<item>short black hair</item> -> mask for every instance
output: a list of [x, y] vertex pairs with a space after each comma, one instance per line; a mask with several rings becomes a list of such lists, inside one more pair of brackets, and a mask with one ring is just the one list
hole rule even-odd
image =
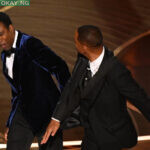
[[5, 28], [9, 28], [9, 25], [13, 24], [12, 23], [11, 19], [10, 18], [6, 13], [0, 12], [0, 22], [1, 22], [7, 27]]
[[84, 25], [80, 27], [79, 27], [77, 31], [78, 31], [78, 41], [83, 44], [85, 44], [90, 47], [94, 47], [97, 48], [101, 46], [103, 42], [103, 37], [101, 31], [98, 27], [91, 25]]

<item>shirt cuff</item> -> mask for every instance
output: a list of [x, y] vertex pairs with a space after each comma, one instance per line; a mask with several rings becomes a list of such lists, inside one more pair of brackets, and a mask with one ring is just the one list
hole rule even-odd
[[56, 121], [59, 122], [61, 121], [52, 117], [51, 119]]

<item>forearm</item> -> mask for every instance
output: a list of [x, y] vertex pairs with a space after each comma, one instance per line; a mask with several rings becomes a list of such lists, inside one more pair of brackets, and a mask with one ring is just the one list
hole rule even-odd
[[79, 89], [78, 88], [72, 89], [70, 85], [71, 85], [71, 79], [69, 80], [68, 81], [63, 91], [59, 101], [57, 104], [56, 108], [52, 116], [52, 117], [61, 121], [65, 120], [66, 118], [70, 116], [73, 111], [77, 108], [78, 105], [79, 107], [80, 99]]

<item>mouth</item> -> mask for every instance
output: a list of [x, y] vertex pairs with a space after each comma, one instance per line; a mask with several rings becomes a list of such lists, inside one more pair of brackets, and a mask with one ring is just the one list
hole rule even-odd
[[1, 44], [0, 46], [2, 49], [6, 49], [7, 47], [7, 45], [5, 44]]

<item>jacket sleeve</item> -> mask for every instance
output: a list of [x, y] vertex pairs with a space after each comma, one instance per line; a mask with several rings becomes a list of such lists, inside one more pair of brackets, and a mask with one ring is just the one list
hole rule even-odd
[[77, 69], [80, 65], [80, 59], [79, 56], [74, 67], [73, 72], [71, 77], [68, 81], [61, 95], [59, 102], [58, 102], [55, 110], [52, 116], [53, 118], [57, 119], [62, 122], [67, 118], [70, 117], [70, 116], [75, 109], [79, 106], [80, 100], [80, 93], [79, 88], [75, 86], [75, 84], [76, 80], [75, 80], [74, 76], [77, 72]]
[[64, 60], [63, 60], [57, 55], [49, 48], [43, 44], [40, 40], [33, 37], [29, 39], [28, 39], [26, 43], [28, 54], [32, 57], [34, 62], [39, 65], [44, 69], [51, 73], [51, 74], [55, 76], [59, 84], [59, 87], [62, 91], [62, 89], [69, 78], [70, 76], [69, 70], [67, 66], [67, 65]]
[[117, 88], [121, 95], [122, 95], [127, 99], [136, 107], [141, 111], [146, 118], [150, 121], [150, 99], [146, 93], [137, 83], [132, 77], [131, 73], [130, 72], [125, 66], [120, 63], [119, 63], [113, 68], [112, 72], [111, 77], [114, 83], [114, 84]]

